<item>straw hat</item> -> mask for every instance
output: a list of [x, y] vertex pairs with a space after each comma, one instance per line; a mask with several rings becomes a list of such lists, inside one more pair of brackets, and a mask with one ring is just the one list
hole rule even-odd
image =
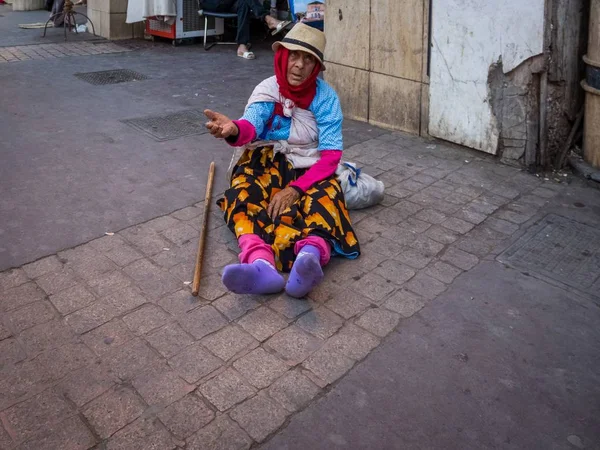
[[326, 70], [323, 61], [323, 55], [326, 44], [326, 38], [324, 33], [315, 28], [302, 23], [297, 23], [288, 33], [285, 38], [280, 41], [275, 42], [272, 46], [272, 48], [275, 52], [281, 45], [290, 50], [297, 50], [309, 53], [316, 57], [321, 64], [322, 70]]

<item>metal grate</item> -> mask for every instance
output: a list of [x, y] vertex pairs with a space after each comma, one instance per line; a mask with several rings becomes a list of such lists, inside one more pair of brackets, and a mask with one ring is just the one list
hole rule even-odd
[[522, 237], [497, 258], [500, 262], [504, 262], [520, 270], [532, 271], [549, 278], [558, 281], [582, 291], [596, 296], [600, 296], [600, 230], [592, 227], [551, 213], [545, 217]]
[[203, 134], [207, 132], [205, 125], [205, 119], [202, 110], [189, 110], [163, 116], [154, 116], [150, 117], [124, 120], [122, 122], [134, 128], [147, 134], [157, 141], [164, 141], [174, 139], [185, 136]]
[[[204, 28], [204, 17], [199, 16], [198, 11], [200, 9], [197, 0], [182, 0], [183, 12], [182, 16], [183, 20], [183, 31], [187, 32], [203, 30]], [[214, 28], [214, 19], [212, 25], [209, 19], [209, 29]]]
[[116, 70], [112, 70], [93, 72], [81, 73], [77, 73], [74, 75], [82, 80], [94, 85], [101, 85], [122, 83], [125, 82], [140, 81], [148, 79], [148, 77], [128, 69], [118, 69]]

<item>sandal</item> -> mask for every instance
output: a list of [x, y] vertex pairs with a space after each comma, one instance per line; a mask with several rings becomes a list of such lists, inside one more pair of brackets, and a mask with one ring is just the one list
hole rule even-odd
[[290, 21], [281, 21], [272, 32], [271, 34], [274, 35], [278, 34], [280, 32], [284, 29], [290, 24], [293, 23]]
[[254, 53], [250, 51], [247, 51], [242, 54], [238, 54], [237, 56], [245, 59], [251, 60], [255, 59], [255, 57]]

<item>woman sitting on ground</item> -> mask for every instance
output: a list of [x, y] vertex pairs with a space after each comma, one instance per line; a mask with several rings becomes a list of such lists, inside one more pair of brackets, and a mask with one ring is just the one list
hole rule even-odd
[[[335, 172], [342, 155], [342, 114], [337, 93], [318, 76], [323, 67], [324, 33], [304, 24], [296, 24], [282, 41], [273, 44], [276, 75], [261, 82], [255, 89], [241, 119], [233, 121], [221, 114], [206, 109], [208, 130], [217, 138], [225, 138], [230, 145], [247, 147], [233, 171], [230, 187], [219, 202], [227, 225], [236, 235], [241, 252], [239, 256], [241, 264], [233, 264], [225, 267], [222, 277], [223, 283], [230, 291], [241, 294], [271, 294], [284, 290], [293, 297], [302, 298], [323, 279], [322, 266], [327, 264], [332, 254], [354, 259], [360, 254], [359, 244], [353, 230], [340, 185], [335, 177]], [[287, 283], [278, 271], [291, 272]]]

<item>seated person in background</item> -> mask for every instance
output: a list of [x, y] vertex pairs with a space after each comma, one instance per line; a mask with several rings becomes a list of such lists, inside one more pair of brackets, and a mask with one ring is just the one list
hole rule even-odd
[[253, 18], [266, 21], [265, 22], [270, 29], [278, 32], [291, 22], [280, 21], [266, 13], [261, 0], [204, 0], [200, 2], [202, 8], [212, 12], [236, 12], [238, 16], [237, 32], [236, 41], [238, 44], [237, 55], [246, 59], [255, 59], [254, 53], [250, 51], [248, 46], [250, 39], [250, 19]]

